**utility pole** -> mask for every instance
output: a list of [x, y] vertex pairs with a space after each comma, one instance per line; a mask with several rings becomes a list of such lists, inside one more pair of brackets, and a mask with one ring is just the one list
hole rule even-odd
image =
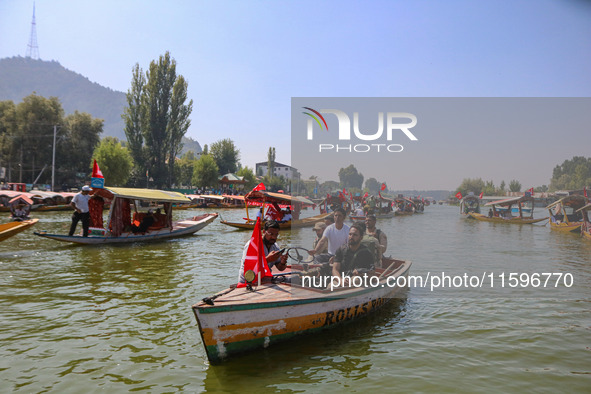
[[52, 163], [52, 178], [51, 189], [53, 193], [55, 191], [54, 187], [55, 171], [55, 163], [56, 147], [56, 143], [57, 125], [54, 125], [53, 128], [54, 132], [53, 133], [53, 144]]

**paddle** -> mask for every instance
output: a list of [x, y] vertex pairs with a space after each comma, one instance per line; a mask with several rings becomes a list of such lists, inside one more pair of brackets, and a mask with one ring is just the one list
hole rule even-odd
[[214, 300], [219, 297], [227, 294], [231, 292], [236, 289], [236, 287], [234, 284], [230, 289], [222, 293], [220, 293], [210, 297], [206, 297], [201, 300], [208, 305], [214, 305]]

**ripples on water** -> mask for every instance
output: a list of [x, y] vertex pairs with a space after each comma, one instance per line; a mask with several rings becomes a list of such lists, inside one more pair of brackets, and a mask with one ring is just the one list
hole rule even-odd
[[[0, 244], [0, 303], [2, 312], [0, 331], [0, 374], [3, 391], [41, 392], [148, 391], [156, 392], [266, 390], [289, 391], [363, 391], [393, 388], [400, 392], [417, 391], [548, 391], [588, 392], [591, 382], [591, 301], [591, 244], [574, 235], [553, 233], [545, 226], [515, 226], [468, 221], [460, 217], [455, 207], [434, 206], [421, 215], [383, 220], [377, 224], [389, 235], [389, 255], [413, 260], [412, 274], [477, 275], [506, 272], [572, 272], [576, 283], [571, 289], [492, 288], [448, 290], [411, 287], [406, 300], [397, 301], [371, 317], [350, 326], [338, 328], [233, 359], [220, 366], [209, 367], [190, 305], [235, 281], [243, 246], [251, 234], [226, 228], [217, 221], [194, 236], [155, 244], [88, 247], [72, 246], [36, 238], [30, 230]], [[66, 234], [70, 221], [68, 213], [44, 213], [35, 228]], [[280, 234], [280, 245], [310, 245], [314, 234], [309, 228]], [[240, 220], [243, 211], [223, 211], [224, 218]]]

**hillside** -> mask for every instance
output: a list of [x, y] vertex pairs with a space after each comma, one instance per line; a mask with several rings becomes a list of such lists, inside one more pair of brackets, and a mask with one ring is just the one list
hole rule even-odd
[[20, 57], [0, 59], [0, 100], [11, 100], [18, 104], [23, 98], [33, 93], [45, 97], [55, 96], [59, 98], [66, 113], [70, 114], [76, 110], [89, 113], [94, 117], [104, 119], [104, 136], [114, 136], [120, 139], [126, 139], [123, 131], [124, 125], [121, 115], [126, 102], [124, 93], [115, 91], [92, 82], [85, 77], [72, 71], [68, 70], [55, 61], [46, 61]]
[[[113, 136], [125, 141], [124, 124], [121, 116], [126, 105], [125, 93], [116, 91], [102, 86], [79, 74], [65, 68], [56, 61], [46, 61], [20, 57], [0, 59], [0, 100], [10, 100], [16, 103], [21, 102], [23, 98], [33, 93], [45, 97], [53, 96], [58, 97], [66, 114], [70, 114], [77, 110], [81, 112], [86, 112], [97, 118], [104, 119], [104, 127], [102, 136]], [[190, 149], [197, 153], [201, 152], [201, 147], [197, 141], [183, 138], [183, 152]]]

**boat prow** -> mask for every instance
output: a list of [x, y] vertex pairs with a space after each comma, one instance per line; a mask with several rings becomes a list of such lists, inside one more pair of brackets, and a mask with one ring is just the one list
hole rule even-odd
[[31, 219], [23, 221], [19, 221], [11, 222], [3, 224], [0, 224], [0, 242], [15, 235], [19, 233], [36, 224], [40, 220], [36, 218], [35, 219]]

